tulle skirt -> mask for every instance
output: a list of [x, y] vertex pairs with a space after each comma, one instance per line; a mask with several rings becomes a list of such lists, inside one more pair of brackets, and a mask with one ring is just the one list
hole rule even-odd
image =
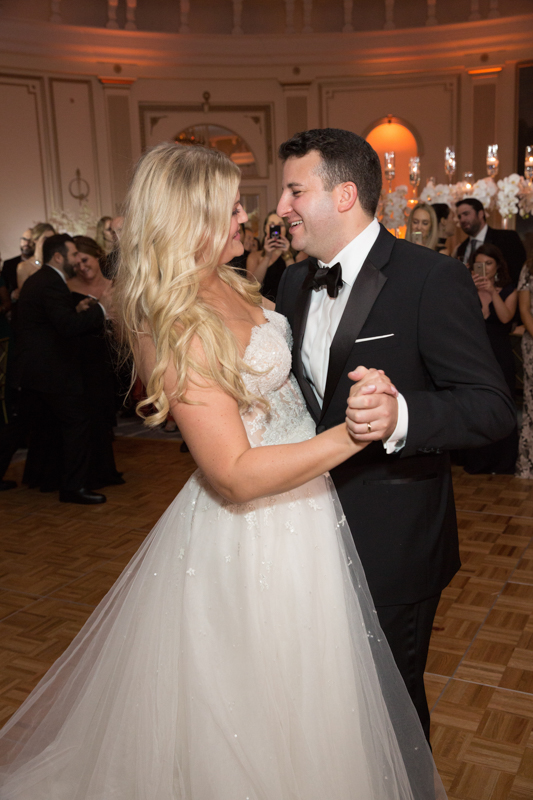
[[225, 502], [196, 471], [152, 531], [141, 548], [73, 642], [0, 734], [0, 797], [5, 800], [423, 800], [446, 797], [415, 712], [380, 629], [349, 530], [328, 475], [317, 478], [297, 490], [239, 506]]

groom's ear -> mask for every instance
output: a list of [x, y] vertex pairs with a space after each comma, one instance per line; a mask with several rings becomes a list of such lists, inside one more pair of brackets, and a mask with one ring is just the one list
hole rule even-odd
[[358, 197], [358, 192], [356, 184], [350, 181], [339, 184], [335, 187], [334, 191], [337, 195], [337, 208], [340, 213], [344, 213], [351, 210], [354, 206]]

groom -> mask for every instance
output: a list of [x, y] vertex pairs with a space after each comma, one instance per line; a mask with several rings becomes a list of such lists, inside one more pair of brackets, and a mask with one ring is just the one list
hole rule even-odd
[[[345, 420], [347, 398], [352, 388], [348, 423], [353, 436], [371, 443], [363, 452], [333, 470], [331, 474], [358, 549], [381, 624], [429, 739], [429, 716], [423, 678], [432, 626], [440, 594], [460, 566], [455, 510], [448, 450], [480, 446], [504, 437], [516, 423], [516, 412], [486, 335], [477, 295], [470, 274], [460, 262], [394, 237], [374, 219], [382, 184], [380, 158], [366, 141], [349, 131], [319, 128], [298, 134], [279, 147], [283, 166], [283, 192], [276, 212], [288, 220], [293, 246], [311, 257], [286, 269], [278, 292], [276, 310], [287, 316], [294, 334], [293, 369], [319, 433]], [[349, 375], [356, 365], [383, 370], [400, 392], [399, 398], [383, 393], [365, 395], [353, 390], [367, 372], [363, 367]]]

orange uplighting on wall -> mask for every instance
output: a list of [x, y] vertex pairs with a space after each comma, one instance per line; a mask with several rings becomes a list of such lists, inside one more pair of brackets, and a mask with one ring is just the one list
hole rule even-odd
[[503, 68], [501, 67], [490, 67], [488, 68], [479, 68], [468, 70], [468, 75], [484, 75], [495, 74], [501, 72]]
[[392, 188], [403, 184], [409, 187], [409, 158], [419, 155], [416, 140], [412, 132], [405, 126], [392, 120], [379, 124], [367, 135], [366, 139], [379, 155], [383, 168], [384, 158], [384, 153], [393, 150], [395, 154], [396, 175], [392, 183]]

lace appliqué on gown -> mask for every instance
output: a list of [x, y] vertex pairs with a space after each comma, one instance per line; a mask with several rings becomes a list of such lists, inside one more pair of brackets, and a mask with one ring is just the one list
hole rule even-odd
[[250, 341], [244, 356], [245, 363], [261, 374], [246, 373], [243, 377], [248, 389], [255, 394], [264, 397], [270, 406], [268, 412], [261, 403], [257, 403], [241, 415], [252, 447], [303, 441], [315, 436], [315, 426], [307, 411], [300, 390], [291, 370], [292, 335], [286, 318], [274, 311], [263, 310], [268, 323], [253, 328]]

